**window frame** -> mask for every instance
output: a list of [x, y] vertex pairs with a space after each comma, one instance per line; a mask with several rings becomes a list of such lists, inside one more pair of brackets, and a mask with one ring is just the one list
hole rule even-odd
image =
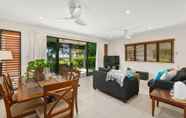
[[[146, 51], [145, 49], [146, 55], [146, 62], [159, 62], [158, 59], [159, 61], [158, 57], [159, 58], [158, 48], [159, 48], [157, 43], [155, 42], [148, 42], [150, 43], [146, 43]], [[148, 45], [155, 45], [156, 47], [155, 51], [156, 49], [156, 60], [152, 61], [154, 60], [149, 60], [147, 59], [148, 55], [147, 51], [148, 49], [148, 47], [147, 49]]]
[[[135, 49], [136, 51], [136, 46], [132, 45], [126, 45], [125, 48], [125, 52], [126, 56], [125, 54], [126, 59], [125, 57], [126, 61], [135, 61], [136, 59], [136, 53]], [[133, 54], [134, 60], [130, 60], [128, 59], [128, 55], [127, 50], [128, 52], [127, 48], [129, 47], [133, 47], [134, 49], [133, 50]]]
[[[141, 44], [136, 44], [135, 47], [135, 61], [142, 62], [146, 61], [145, 60], [145, 56], [146, 54], [145, 50], [146, 50], [145, 44], [139, 43]], [[143, 60], [137, 60], [137, 46], [140, 46], [143, 45], [143, 56], [144, 54]]]
[[[174, 47], [175, 39], [166, 39], [162, 40], [152, 41], [145, 42], [135, 43], [129, 44], [125, 44], [125, 61], [129, 61], [127, 55], [128, 57], [127, 51], [127, 47], [130, 46], [134, 46], [134, 60], [132, 61], [141, 62], [152, 62], [167, 63], [174, 63]], [[163, 43], [170, 43], [171, 45], [171, 60], [170, 62], [166, 62], [160, 61], [160, 56], [159, 58], [160, 52], [160, 44]], [[156, 51], [157, 55], [156, 59], [157, 57], [156, 61], [148, 61], [147, 58], [148, 54], [147, 56], [147, 45], [149, 44], [156, 44]], [[144, 45], [144, 61], [137, 61], [136, 58], [136, 46], [137, 46], [140, 45]]]
[[[165, 41], [158, 42], [158, 53], [159, 59], [158, 57], [159, 60], [157, 61], [164, 63], [174, 63], [174, 40], [163, 40]], [[163, 43], [170, 43], [171, 47], [171, 53], [170, 58], [171, 56], [170, 62], [160, 61], [160, 44]]]

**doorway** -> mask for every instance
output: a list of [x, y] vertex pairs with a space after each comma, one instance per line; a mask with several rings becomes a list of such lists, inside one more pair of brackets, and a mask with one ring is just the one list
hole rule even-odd
[[48, 36], [47, 39], [47, 57], [49, 62], [51, 66], [51, 71], [57, 73], [59, 73], [61, 69], [62, 66], [70, 67], [70, 68], [74, 67], [79, 69], [81, 73], [81, 75], [91, 75], [95, 69], [96, 55], [96, 43], [92, 43], [88, 42], [71, 40], [67, 39], [63, 39], [55, 37]]

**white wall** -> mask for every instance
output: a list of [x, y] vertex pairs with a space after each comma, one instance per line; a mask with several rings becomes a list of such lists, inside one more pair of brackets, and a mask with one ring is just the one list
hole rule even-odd
[[0, 20], [0, 29], [5, 29], [9, 30], [20, 31], [21, 33], [21, 62], [22, 74], [25, 72], [27, 63], [31, 60], [38, 58], [46, 58], [46, 51], [47, 45], [46, 47], [47, 41], [47, 35], [51, 36], [55, 36], [57, 37], [74, 39], [86, 41], [93, 42], [97, 43], [97, 51], [96, 64], [96, 68], [97, 68], [103, 65], [103, 55], [104, 51], [103, 47], [105, 43], [108, 43], [103, 39], [87, 36], [75, 34], [51, 28], [42, 27], [31, 25], [13, 22], [12, 21]]
[[[130, 39], [126, 40], [126, 39], [113, 40], [109, 42], [109, 47], [108, 45], [109, 52], [108, 50], [109, 55], [120, 55], [121, 70], [127, 67], [131, 67], [137, 70], [146, 71], [151, 73], [149, 74], [153, 74], [158, 70], [162, 68], [174, 67], [175, 66], [180, 67], [180, 68], [185, 66], [186, 68], [186, 24], [179, 24], [174, 26], [173, 26], [155, 30], [145, 32], [136, 34]], [[175, 39], [175, 43], [174, 58], [175, 63], [171, 64], [154, 63], [146, 62], [126, 62], [125, 59], [125, 53], [124, 44], [135, 43], [147, 41], [159, 40], [168, 39], [170, 38], [174, 38]]]

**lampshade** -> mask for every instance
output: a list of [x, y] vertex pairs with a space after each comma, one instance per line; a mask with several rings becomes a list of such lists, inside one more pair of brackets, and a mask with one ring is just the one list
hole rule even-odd
[[12, 60], [13, 59], [12, 52], [10, 51], [5, 50], [1, 50], [0, 53], [0, 61], [7, 60]]

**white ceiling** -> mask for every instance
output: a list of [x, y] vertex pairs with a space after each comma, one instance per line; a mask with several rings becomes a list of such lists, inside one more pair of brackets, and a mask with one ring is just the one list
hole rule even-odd
[[[123, 34], [121, 30], [128, 29], [131, 34], [168, 26], [184, 22], [186, 21], [186, 0], [80, 0], [83, 6], [82, 18], [87, 24], [86, 26], [82, 26], [78, 25], [71, 21], [62, 20], [58, 22], [58, 20], [63, 18], [69, 16], [68, 6], [67, 5], [69, 0], [0, 0], [0, 18], [21, 22], [39, 25], [56, 28], [64, 30], [92, 36], [101, 37], [108, 39], [112, 38], [121, 37]], [[132, 14], [128, 15], [125, 12], [126, 10], [130, 10]]]

